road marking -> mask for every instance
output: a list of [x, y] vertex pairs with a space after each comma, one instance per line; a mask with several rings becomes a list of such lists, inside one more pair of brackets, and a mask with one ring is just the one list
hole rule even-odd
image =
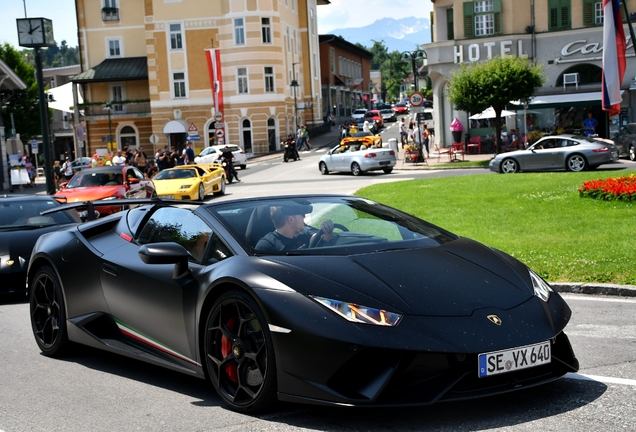
[[569, 379], [574, 379], [586, 381], [595, 381], [604, 383], [609, 384], [619, 384], [623, 385], [636, 386], [636, 380], [619, 378], [598, 376], [576, 373], [568, 373], [563, 377]]
[[584, 294], [580, 294], [563, 293], [559, 294], [565, 299], [570, 300], [579, 300], [597, 302], [615, 302], [636, 304], [636, 299], [632, 299], [623, 297], [597, 297], [591, 296]]

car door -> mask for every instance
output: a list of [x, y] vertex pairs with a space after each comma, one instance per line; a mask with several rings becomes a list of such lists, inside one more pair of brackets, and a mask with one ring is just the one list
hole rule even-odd
[[187, 276], [177, 280], [173, 279], [174, 264], [145, 264], [138, 255], [139, 245], [132, 241], [125, 243], [121, 247], [103, 254], [101, 278], [104, 296], [110, 312], [117, 321], [122, 332], [161, 351], [190, 362], [195, 361], [196, 345], [194, 338], [196, 331], [196, 318], [195, 313], [199, 290], [199, 284], [196, 279], [196, 275], [202, 273], [205, 268], [202, 264], [205, 244], [199, 241], [209, 239], [213, 230], [197, 215], [188, 209], [171, 207], [164, 207], [156, 210], [145, 224], [139, 230], [136, 240], [142, 245], [163, 242], [177, 242], [186, 248], [191, 254], [190, 267], [193, 277]]
[[539, 170], [551, 168], [555, 166], [555, 161], [557, 157], [556, 140], [555, 138], [547, 138], [539, 141], [522, 154], [518, 159], [519, 159], [522, 170]]
[[154, 191], [154, 186], [151, 180], [145, 178], [143, 174], [137, 168], [130, 166], [126, 166], [124, 169], [124, 180], [126, 188], [126, 198], [144, 198], [151, 197]]
[[341, 171], [343, 166], [343, 161], [344, 155], [342, 151], [342, 147], [337, 147], [331, 151], [328, 155], [326, 159], [327, 166], [330, 171]]
[[195, 169], [199, 178], [203, 184], [206, 195], [213, 193], [213, 187], [215, 180], [217, 176], [213, 174], [213, 171], [204, 169], [200, 167], [195, 167]]

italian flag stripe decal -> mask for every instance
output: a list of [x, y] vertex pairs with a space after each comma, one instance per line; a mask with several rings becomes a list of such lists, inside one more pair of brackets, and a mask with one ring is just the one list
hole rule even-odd
[[161, 351], [185, 361], [194, 365], [201, 366], [200, 364], [165, 346], [148, 336], [141, 333], [137, 331], [125, 324], [121, 321], [115, 318], [115, 321], [118, 327], [123, 334], [134, 339]]

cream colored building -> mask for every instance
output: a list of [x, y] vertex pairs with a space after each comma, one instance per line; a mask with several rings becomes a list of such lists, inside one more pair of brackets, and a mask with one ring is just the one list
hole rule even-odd
[[296, 124], [307, 124], [322, 121], [316, 6], [329, 4], [328, 0], [156, 0], [133, 1], [113, 0], [76, 0], [82, 72], [72, 79], [84, 96], [85, 104], [77, 107], [83, 110], [86, 146], [83, 155], [106, 150], [112, 135], [111, 149], [142, 146], [148, 155], [168, 145], [181, 149], [188, 139], [193, 142], [196, 153], [212, 143], [237, 143], [250, 155], [278, 150], [281, 138], [294, 130]]

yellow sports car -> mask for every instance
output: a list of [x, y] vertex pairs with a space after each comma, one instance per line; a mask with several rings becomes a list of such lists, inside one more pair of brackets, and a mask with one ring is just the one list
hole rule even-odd
[[379, 148], [382, 147], [382, 137], [380, 134], [374, 135], [373, 133], [361, 131], [354, 134], [353, 136], [342, 139], [340, 145], [345, 146], [353, 144], [357, 144], [364, 145], [368, 148], [375, 147]]
[[181, 200], [204, 200], [205, 196], [210, 194], [221, 195], [225, 194], [225, 172], [221, 164], [186, 165], [177, 166], [173, 168], [165, 169], [161, 171], [152, 178], [157, 195], [166, 198]]

